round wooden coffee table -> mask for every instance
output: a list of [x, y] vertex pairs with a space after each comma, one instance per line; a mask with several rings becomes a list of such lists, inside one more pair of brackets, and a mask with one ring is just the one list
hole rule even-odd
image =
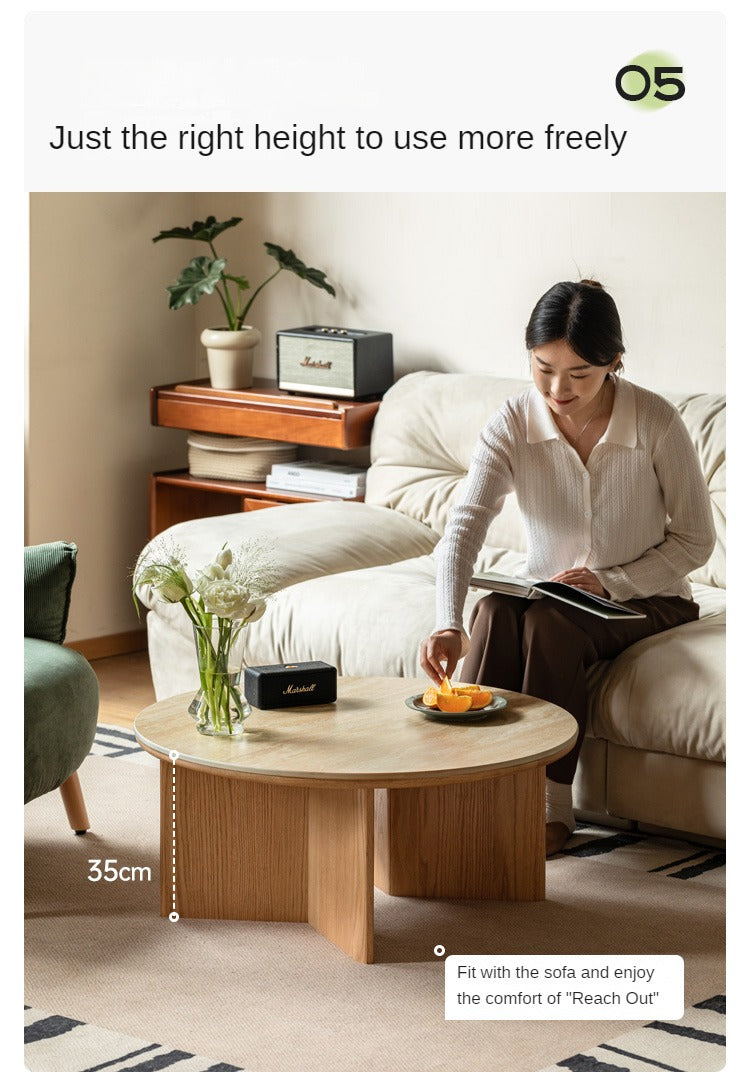
[[425, 689], [425, 679], [383, 678], [339, 678], [336, 704], [263, 711], [254, 708], [241, 737], [216, 738], [200, 735], [187, 712], [190, 693], [148, 706], [135, 720], [135, 734], [142, 747], [161, 761], [161, 914], [194, 918], [307, 921], [357, 961], [374, 961], [373, 885], [394, 896], [541, 901], [545, 893], [545, 765], [568, 752], [577, 737], [574, 717], [552, 704], [498, 689], [508, 705], [483, 721], [458, 725], [433, 722], [406, 706], [405, 699]]

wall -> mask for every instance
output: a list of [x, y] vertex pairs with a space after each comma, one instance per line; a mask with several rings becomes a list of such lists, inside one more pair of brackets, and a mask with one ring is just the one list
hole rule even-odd
[[129, 572], [147, 536], [147, 481], [151, 470], [184, 465], [184, 434], [152, 428], [149, 417], [149, 386], [192, 376], [194, 363], [192, 317], [169, 312], [163, 287], [182, 264], [185, 248], [173, 248], [155, 259], [150, 238], [161, 229], [193, 218], [193, 195], [133, 194], [33, 194], [30, 199], [30, 285], [26, 471], [27, 486], [25, 540], [27, 544], [65, 538], [79, 544], [78, 571], [71, 608], [68, 636], [69, 641], [129, 632], [141, 628], [129, 592]]
[[249, 261], [244, 249], [262, 250], [263, 240], [291, 247], [307, 263], [325, 270], [338, 290], [335, 300], [286, 273], [261, 294], [251, 319], [265, 335], [259, 351], [263, 375], [274, 375], [274, 331], [315, 322], [393, 332], [398, 374], [422, 368], [489, 372], [522, 377], [528, 371], [522, 333], [535, 300], [555, 281], [593, 275], [608, 287], [618, 304], [625, 334], [627, 374], [655, 391], [724, 391], [725, 328], [724, 203], [723, 195], [663, 194], [500, 195], [419, 194], [202, 194], [197, 197], [201, 215], [242, 216], [244, 222], [218, 239], [234, 264], [259, 282], [274, 261], [262, 252]]
[[34, 194], [31, 201], [26, 543], [67, 537], [80, 544], [79, 571], [68, 634], [71, 641], [126, 632], [139, 626], [129, 597], [128, 572], [147, 536], [147, 482], [150, 471], [185, 465], [185, 434], [149, 426], [148, 387], [207, 373], [198, 332], [222, 318], [217, 297], [204, 298], [194, 309], [169, 312], [164, 287], [201, 248], [185, 242], [150, 243], [157, 231], [211, 215], [244, 217], [242, 224], [220, 236], [216, 244], [234, 274], [245, 274], [254, 287], [275, 268], [262, 242], [291, 247], [308, 264], [325, 270], [338, 291], [336, 300], [285, 272], [263, 291], [249, 319], [264, 333], [256, 358], [257, 375], [275, 377], [275, 330], [315, 323], [393, 331], [397, 375], [420, 368], [493, 372], [514, 377], [527, 375], [522, 332], [536, 298], [555, 280], [593, 275], [607, 285], [618, 303], [625, 331], [627, 376], [658, 391], [724, 391], [724, 197], [716, 194], [475, 195], [471, 194]]

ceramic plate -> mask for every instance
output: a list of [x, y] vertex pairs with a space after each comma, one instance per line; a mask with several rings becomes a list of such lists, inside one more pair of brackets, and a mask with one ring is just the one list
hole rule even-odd
[[428, 707], [422, 702], [422, 692], [405, 700], [406, 705], [431, 720], [452, 723], [469, 723], [476, 722], [486, 719], [489, 715], [501, 710], [507, 706], [507, 699], [496, 694], [486, 707], [476, 710], [470, 710], [465, 713], [445, 712]]

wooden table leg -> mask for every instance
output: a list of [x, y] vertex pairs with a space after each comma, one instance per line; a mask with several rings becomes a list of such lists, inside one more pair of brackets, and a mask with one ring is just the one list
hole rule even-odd
[[311, 925], [355, 960], [366, 963], [374, 960], [373, 789], [312, 789], [308, 791], [308, 919]]
[[398, 896], [492, 899], [518, 901], [545, 899], [545, 853], [544, 766], [491, 779], [443, 786], [376, 791], [375, 854], [375, 883], [385, 892]]
[[[192, 918], [294, 921], [307, 921], [307, 790], [296, 787], [278, 786], [183, 767], [178, 763], [175, 769], [175, 842], [174, 847], [176, 910], [181, 917]], [[167, 915], [173, 910], [172, 763], [161, 762], [161, 915]]]

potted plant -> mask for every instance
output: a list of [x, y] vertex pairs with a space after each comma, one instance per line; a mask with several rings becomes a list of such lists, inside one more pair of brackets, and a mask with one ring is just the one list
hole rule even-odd
[[246, 298], [250, 285], [244, 276], [237, 276], [227, 272], [227, 259], [219, 256], [213, 242], [219, 234], [243, 221], [239, 216], [220, 222], [210, 215], [205, 221], [196, 221], [189, 227], [178, 227], [160, 231], [151, 241], [156, 242], [174, 238], [202, 242], [208, 245], [212, 256], [195, 256], [181, 273], [176, 282], [166, 288], [169, 293], [169, 307], [176, 310], [186, 305], [194, 305], [205, 295], [216, 293], [222, 304], [226, 320], [226, 325], [205, 329], [200, 336], [207, 350], [210, 380], [213, 387], [233, 389], [251, 386], [253, 381], [253, 349], [261, 339], [260, 331], [244, 323], [252, 306], [262, 289], [283, 271], [287, 270], [335, 297], [334, 287], [327, 281], [325, 273], [317, 269], [308, 267], [291, 251], [269, 242], [264, 243], [267, 253], [278, 263], [276, 269]]

